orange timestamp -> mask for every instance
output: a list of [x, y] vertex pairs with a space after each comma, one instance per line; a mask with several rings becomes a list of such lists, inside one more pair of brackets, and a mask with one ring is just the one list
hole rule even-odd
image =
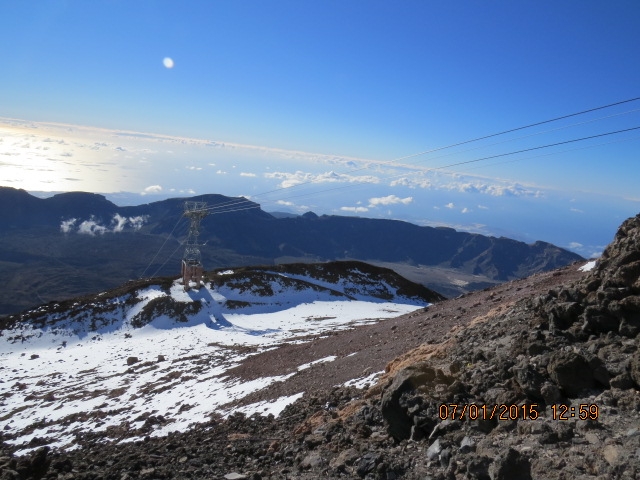
[[496, 404], [492, 405], [480, 404], [441, 404], [439, 407], [439, 418], [442, 420], [448, 419], [455, 420], [463, 420], [466, 418], [470, 420], [490, 420], [495, 419], [504, 421], [511, 420], [535, 420], [539, 417], [538, 404], [526, 404], [522, 405], [508, 404]]
[[573, 418], [577, 418], [581, 420], [597, 420], [599, 415], [600, 410], [597, 404], [581, 404], [577, 407], [564, 404], [556, 404], [551, 406], [553, 420], [569, 420]]
[[[541, 414], [539, 404], [525, 404], [521, 405], [511, 404], [495, 404], [491, 405], [481, 404], [441, 404], [439, 407], [439, 419], [462, 420], [466, 419], [473, 420], [491, 420], [495, 419], [500, 421], [519, 420], [535, 420], [539, 418]], [[577, 418], [583, 420], [598, 420], [600, 410], [597, 404], [581, 404], [577, 407], [563, 404], [556, 404], [551, 406], [552, 420], [569, 420], [573, 418]]]

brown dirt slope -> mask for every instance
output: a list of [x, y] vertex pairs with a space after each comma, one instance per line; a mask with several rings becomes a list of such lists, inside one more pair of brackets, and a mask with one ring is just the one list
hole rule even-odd
[[323, 338], [314, 338], [311, 342], [285, 346], [250, 357], [229, 373], [243, 380], [293, 373], [299, 365], [330, 356], [337, 356], [336, 361], [317, 364], [299, 372], [287, 381], [273, 384], [269, 387], [243, 399], [243, 404], [264, 400], [271, 400], [284, 395], [322, 390], [341, 384], [349, 380], [385, 370], [391, 362], [420, 346], [438, 344], [444, 341], [451, 330], [502, 312], [519, 300], [548, 290], [553, 287], [582, 278], [586, 274], [578, 270], [579, 264], [574, 264], [555, 271], [537, 274], [524, 279], [508, 282], [492, 289], [487, 289], [437, 303], [421, 311], [350, 330], [335, 332]]

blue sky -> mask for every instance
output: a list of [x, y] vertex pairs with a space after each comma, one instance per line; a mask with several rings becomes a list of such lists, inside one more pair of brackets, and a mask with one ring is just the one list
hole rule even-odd
[[[250, 196], [268, 208], [406, 219], [421, 224], [445, 224], [484, 233], [550, 241], [588, 255], [598, 252], [612, 237], [621, 220], [640, 211], [638, 191], [640, 130], [437, 170], [432, 168], [640, 126], [640, 100], [471, 144], [393, 162], [405, 156], [639, 96], [640, 5], [635, 1], [512, 2], [242, 1], [49, 1], [35, 3], [12, 1], [0, 3], [0, 42], [3, 73], [0, 80], [0, 184], [35, 191], [93, 190], [128, 204], [193, 193], [218, 193]], [[172, 69], [164, 65], [164, 58], [172, 58]]]

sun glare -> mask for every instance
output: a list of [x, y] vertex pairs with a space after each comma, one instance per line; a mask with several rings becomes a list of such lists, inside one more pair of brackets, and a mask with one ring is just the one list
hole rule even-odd
[[81, 190], [102, 193], [117, 191], [122, 187], [118, 183], [119, 177], [105, 168], [105, 163], [113, 160], [114, 156], [123, 154], [116, 150], [106, 152], [101, 150], [102, 143], [86, 135], [73, 135], [64, 127], [52, 128], [44, 125], [34, 126], [9, 122], [0, 125], [0, 185], [34, 191], [52, 192]]
[[48, 191], [58, 190], [63, 182], [64, 168], [56, 164], [54, 158], [60, 154], [55, 145], [44, 144], [40, 139], [16, 128], [0, 128], [2, 139], [0, 143], [0, 175], [3, 185], [29, 190]]
[[174, 63], [173, 59], [169, 57], [165, 57], [163, 60], [163, 64], [167, 69], [171, 69], [174, 67]]

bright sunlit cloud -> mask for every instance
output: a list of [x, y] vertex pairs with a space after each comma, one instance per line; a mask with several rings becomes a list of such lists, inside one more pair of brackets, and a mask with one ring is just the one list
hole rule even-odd
[[395, 195], [389, 195], [384, 197], [372, 198], [369, 199], [369, 207], [373, 207], [381, 205], [385, 206], [397, 204], [402, 204], [407, 205], [413, 202], [413, 197], [400, 198]]
[[174, 67], [174, 63], [173, 59], [169, 57], [165, 57], [163, 60], [163, 64], [167, 69], [171, 69]]
[[146, 187], [141, 194], [141, 195], [152, 194], [156, 194], [161, 193], [163, 189], [161, 185], [153, 185]]
[[376, 184], [380, 182], [379, 177], [368, 175], [353, 176], [348, 174], [338, 173], [334, 171], [325, 172], [317, 174], [309, 172], [304, 172], [299, 170], [295, 172], [269, 172], [264, 174], [265, 178], [281, 180], [279, 186], [282, 188], [287, 188], [302, 184], [313, 183], [334, 183], [338, 182], [357, 183], [365, 183]]

